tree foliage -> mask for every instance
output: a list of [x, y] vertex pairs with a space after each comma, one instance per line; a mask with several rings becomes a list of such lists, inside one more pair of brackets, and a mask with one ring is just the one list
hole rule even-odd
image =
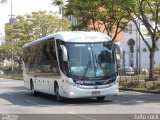
[[53, 5], [59, 5], [57, 6], [62, 5], [64, 4], [64, 0], [51, 0]]
[[[127, 11], [114, 0], [74, 0], [70, 0], [68, 4], [64, 5], [63, 9], [64, 8], [66, 15], [73, 15], [77, 20], [79, 25], [73, 26], [73, 30], [78, 30], [85, 29], [90, 31], [92, 30], [96, 31], [105, 32], [110, 36], [112, 36], [112, 39], [115, 40], [117, 36], [121, 31], [125, 29], [125, 27], [131, 16], [129, 15]], [[56, 1], [58, 0], [54, 0], [52, 1]], [[64, 3], [62, 2], [60, 3], [62, 3], [61, 5]], [[57, 3], [55, 2], [54, 2], [55, 4]]]
[[53, 13], [47, 13], [44, 11], [41, 11], [37, 12], [32, 12], [31, 14], [27, 14], [23, 16], [17, 16], [17, 20], [16, 22], [12, 24], [8, 24], [5, 28], [6, 38], [6, 42], [7, 44], [1, 47], [2, 52], [1, 53], [1, 58], [11, 57], [10, 53], [13, 52], [14, 56], [14, 61], [20, 65], [22, 60], [22, 46], [26, 43], [30, 42], [37, 39], [48, 35], [59, 31], [63, 31], [70, 30], [71, 25], [69, 21], [65, 18], [61, 19]]
[[[135, 18], [132, 18], [132, 19], [135, 24], [142, 39], [147, 46], [150, 52], [150, 57], [149, 55], [150, 61], [150, 73], [149, 75], [150, 79], [154, 79], [154, 61], [155, 51], [158, 46], [157, 45], [159, 39], [160, 41], [160, 0], [119, 0], [119, 4], [127, 10], [129, 14], [134, 14], [134, 16], [138, 18], [145, 27], [148, 33], [148, 37], [149, 35], [151, 39], [151, 41], [149, 41], [145, 40], [144, 35], [141, 31], [137, 22]], [[151, 43], [151, 44], [148, 43], [152, 42]]]

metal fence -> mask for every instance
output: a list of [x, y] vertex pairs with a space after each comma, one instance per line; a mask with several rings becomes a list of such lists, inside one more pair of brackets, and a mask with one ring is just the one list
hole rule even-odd
[[120, 80], [120, 88], [130, 89], [131, 88], [147, 89], [152, 89], [159, 88], [160, 91], [160, 70], [157, 72], [155, 72], [154, 77], [154, 79], [152, 80], [149, 79], [149, 73], [144, 73], [140, 71], [137, 71], [137, 74], [135, 71], [135, 74], [124, 74], [124, 72], [122, 73], [123, 72], [119, 72]]

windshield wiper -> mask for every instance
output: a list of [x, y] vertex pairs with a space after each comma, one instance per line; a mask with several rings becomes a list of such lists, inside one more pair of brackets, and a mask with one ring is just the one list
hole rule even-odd
[[82, 77], [83, 80], [84, 78], [85, 77], [87, 72], [89, 68], [90, 65], [91, 67], [91, 58], [88, 62], [86, 67], [87, 67]]
[[99, 62], [101, 61], [98, 60], [96, 55], [95, 56], [96, 63], [97, 65], [97, 70], [99, 65], [99, 67], [103, 72], [105, 75], [105, 71], [101, 64]]
[[93, 60], [94, 72], [94, 77], [96, 77], [96, 68], [95, 63], [96, 59], [94, 59], [94, 57], [93, 48], [91, 44], [91, 56]]

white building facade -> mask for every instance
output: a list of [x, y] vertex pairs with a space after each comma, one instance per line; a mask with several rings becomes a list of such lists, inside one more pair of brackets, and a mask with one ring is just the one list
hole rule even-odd
[[[126, 32], [124, 32], [124, 39], [122, 44], [123, 50], [123, 62], [122, 66], [125, 67], [142, 68], [144, 68], [149, 69], [150, 61], [149, 55], [150, 53], [147, 46], [141, 38], [139, 34], [135, 24], [131, 21], [128, 24], [128, 31]], [[158, 67], [156, 66], [160, 65], [160, 40], [158, 40], [157, 46], [155, 54], [155, 62], [154, 60], [155, 65], [153, 66]], [[137, 21], [141, 31], [144, 36], [146, 40], [150, 45], [152, 44], [151, 39], [148, 35], [147, 37], [147, 31], [143, 25], [143, 24], [138, 21]]]

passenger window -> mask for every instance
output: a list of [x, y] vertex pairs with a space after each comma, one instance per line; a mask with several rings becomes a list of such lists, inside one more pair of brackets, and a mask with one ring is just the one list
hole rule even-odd
[[28, 58], [29, 62], [29, 68], [30, 72], [33, 71], [37, 72], [35, 73], [40, 73], [42, 74], [47, 73], [45, 74], [49, 73], [51, 73], [47, 75], [57, 76], [61, 75], [60, 74], [59, 70], [58, 65], [56, 54], [55, 45], [55, 41], [53, 40], [47, 40], [47, 41], [38, 45], [32, 46], [31, 46], [30, 50], [32, 51], [28, 52], [30, 54]]

